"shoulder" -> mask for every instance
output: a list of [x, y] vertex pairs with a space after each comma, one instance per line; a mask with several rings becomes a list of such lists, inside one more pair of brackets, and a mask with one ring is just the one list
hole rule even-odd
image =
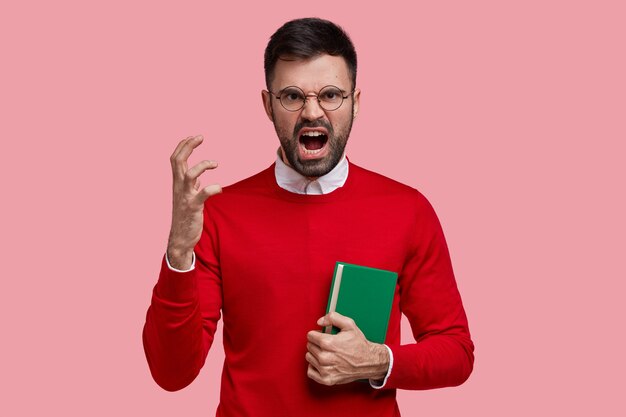
[[354, 175], [354, 188], [362, 198], [359, 203], [365, 209], [383, 215], [386, 220], [398, 230], [406, 230], [410, 237], [406, 240], [413, 242], [414, 236], [424, 236], [435, 233], [441, 229], [439, 219], [433, 207], [429, 201], [420, 191], [415, 188], [375, 172], [366, 169], [351, 163], [349, 175]]
[[359, 166], [350, 161], [349, 170], [349, 176], [353, 174], [355, 187], [372, 196], [379, 197], [390, 198], [409, 205], [420, 206], [431, 206], [427, 199], [420, 191], [413, 187], [400, 182], [378, 173]]
[[272, 181], [274, 177], [274, 163], [271, 166], [255, 174], [230, 185], [223, 187], [222, 192], [207, 199], [205, 207], [209, 208], [222, 207], [229, 207], [235, 205], [245, 204], [252, 200], [257, 200], [271, 194], [272, 190]]
[[271, 181], [274, 177], [274, 163], [267, 168], [255, 174], [223, 188], [223, 192], [225, 195], [246, 194], [253, 192], [266, 192], [271, 184]]

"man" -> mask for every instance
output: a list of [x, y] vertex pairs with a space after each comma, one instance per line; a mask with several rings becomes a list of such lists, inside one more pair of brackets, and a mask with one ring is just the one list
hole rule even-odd
[[[203, 140], [200, 135], [180, 141], [171, 158], [174, 179], [172, 224], [166, 253], [147, 316], [143, 336], [145, 351], [154, 379], [166, 390], [178, 390], [190, 384], [204, 364], [218, 321], [223, 311], [225, 358], [218, 416], [398, 416], [395, 389], [426, 389], [462, 384], [473, 370], [473, 348], [444, 237], [433, 208], [417, 190], [361, 168], [346, 159], [344, 151], [359, 104], [360, 91], [356, 86], [356, 52], [347, 34], [333, 23], [319, 19], [300, 19], [286, 23], [271, 38], [265, 52], [266, 91], [261, 92], [264, 108], [278, 135], [280, 146], [275, 165], [222, 191], [218, 184], [200, 188], [198, 177], [218, 165], [206, 160], [189, 169], [186, 159]], [[385, 345], [368, 342], [352, 319], [335, 313], [324, 315], [336, 260], [399, 273]], [[402, 312], [408, 317], [416, 342], [400, 346], [400, 320]], [[341, 329], [337, 335], [324, 334], [318, 329], [331, 324]]]

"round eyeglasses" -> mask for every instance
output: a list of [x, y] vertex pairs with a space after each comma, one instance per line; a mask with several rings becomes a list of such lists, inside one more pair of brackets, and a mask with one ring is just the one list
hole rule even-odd
[[327, 111], [333, 111], [338, 109], [342, 105], [343, 101], [351, 95], [355, 91], [353, 90], [344, 96], [345, 92], [336, 86], [329, 85], [324, 87], [316, 94], [314, 93], [306, 94], [299, 87], [293, 86], [289, 86], [276, 93], [268, 91], [278, 99], [283, 107], [288, 111], [294, 112], [302, 109], [306, 105], [307, 98], [312, 97], [316, 98], [321, 108]]

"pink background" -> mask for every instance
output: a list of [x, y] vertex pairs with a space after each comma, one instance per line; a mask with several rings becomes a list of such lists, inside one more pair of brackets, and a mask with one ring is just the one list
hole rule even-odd
[[351, 34], [359, 54], [358, 86], [363, 90], [361, 108], [347, 151], [354, 162], [421, 189], [436, 208], [445, 230], [476, 347], [475, 370], [467, 383], [458, 388], [398, 394], [404, 416], [624, 415], [625, 338], [624, 331], [625, 248], [626, 30], [623, 1], [476, 1], [353, 3], [321, 0], [304, 4], [288, 1], [262, 3], [181, 1], [175, 2], [123, 1], [25, 1], [0, 7], [0, 110], [2, 205], [1, 375], [1, 416], [92, 415], [212, 416], [216, 410], [223, 352], [219, 335], [198, 379], [185, 390], [171, 394], [158, 388], [149, 375], [141, 343], [141, 330], [169, 230], [170, 198], [169, 154], [181, 138], [202, 132], [207, 139], [192, 159], [216, 158], [222, 166], [203, 180], [226, 185], [271, 165], [278, 142], [261, 106], [263, 49], [271, 33], [287, 19], [315, 15], [337, 21]]

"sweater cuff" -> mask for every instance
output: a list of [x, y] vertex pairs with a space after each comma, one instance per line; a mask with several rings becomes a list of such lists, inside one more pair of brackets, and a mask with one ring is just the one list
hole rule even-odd
[[[177, 302], [186, 302], [193, 299], [197, 296], [197, 288], [195, 268], [193, 263], [191, 270], [183, 271], [172, 268], [167, 259], [167, 253], [163, 258], [159, 278], [155, 288], [155, 295], [162, 299]], [[195, 254], [193, 258], [195, 262]]]
[[370, 386], [375, 389], [382, 389], [385, 385], [391, 373], [393, 367], [393, 363], [394, 363], [392, 350], [385, 344], [382, 345], [387, 349], [389, 356], [389, 365], [387, 373], [381, 384], [380, 380], [375, 380], [369, 379]]

